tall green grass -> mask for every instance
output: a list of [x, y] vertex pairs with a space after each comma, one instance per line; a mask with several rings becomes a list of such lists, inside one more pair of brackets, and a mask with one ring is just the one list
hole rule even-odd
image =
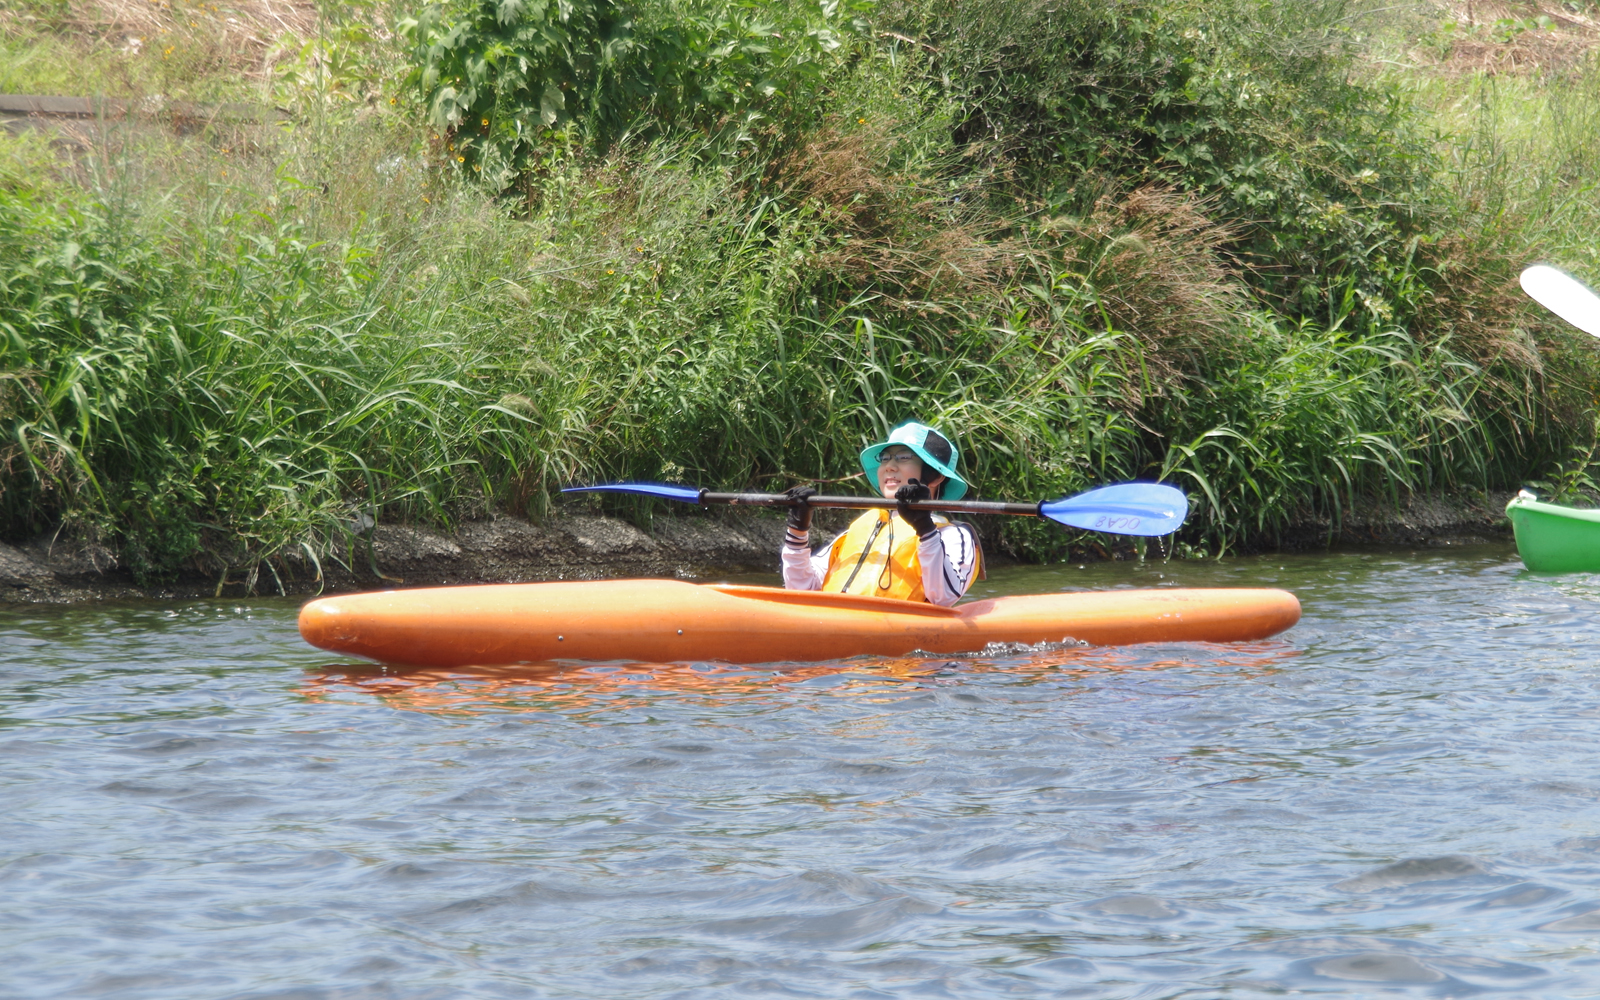
[[1464, 212], [1473, 213], [1500, 238], [1531, 247], [1593, 282], [1600, 281], [1600, 243], [1594, 238], [1600, 223], [1600, 62], [1593, 52], [1529, 75], [1471, 74], [1461, 77], [1417, 76], [1411, 83], [1419, 103], [1427, 108], [1440, 129], [1453, 138], [1443, 178]]

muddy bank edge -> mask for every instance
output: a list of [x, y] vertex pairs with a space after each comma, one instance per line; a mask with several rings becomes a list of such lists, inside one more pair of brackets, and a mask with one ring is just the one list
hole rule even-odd
[[[507, 515], [466, 523], [450, 534], [404, 525], [380, 524], [354, 542], [339, 560], [324, 560], [319, 567], [301, 553], [286, 559], [276, 575], [264, 567], [254, 577], [239, 571], [209, 579], [198, 574], [155, 586], [139, 587], [110, 548], [49, 534], [18, 545], [0, 544], [0, 603], [58, 603], [135, 598], [182, 598], [299, 595], [379, 588], [636, 577], [671, 577], [694, 580], [733, 574], [775, 572], [783, 522], [773, 517], [659, 516], [648, 532], [615, 517], [560, 516], [538, 525]], [[1512, 493], [1504, 491], [1485, 494], [1418, 495], [1397, 505], [1375, 500], [1357, 506], [1336, 530], [1328, 521], [1306, 520], [1285, 532], [1276, 548], [1301, 551], [1335, 545], [1442, 546], [1504, 541], [1511, 537], [1503, 510]], [[1009, 561], [991, 551], [991, 564]], [[826, 534], [836, 527], [825, 522], [818, 525]]]

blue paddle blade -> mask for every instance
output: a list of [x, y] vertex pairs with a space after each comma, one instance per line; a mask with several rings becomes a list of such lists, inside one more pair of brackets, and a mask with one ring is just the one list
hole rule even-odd
[[635, 494], [698, 504], [701, 492], [699, 488], [681, 485], [654, 483], [615, 483], [603, 485], [562, 488], [561, 493], [596, 492], [615, 492]]
[[1185, 495], [1178, 489], [1157, 483], [1128, 483], [1091, 490], [1081, 494], [1041, 504], [1040, 515], [1062, 524], [1086, 530], [1125, 535], [1158, 536], [1169, 534], [1181, 527], [1187, 515], [1188, 507]]

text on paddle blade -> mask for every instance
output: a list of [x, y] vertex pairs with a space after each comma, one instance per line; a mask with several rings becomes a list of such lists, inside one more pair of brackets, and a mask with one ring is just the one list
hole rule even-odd
[[1139, 529], [1142, 519], [1134, 516], [1123, 516], [1104, 515], [1095, 518], [1093, 529], [1112, 533], [1124, 533], [1135, 532]]

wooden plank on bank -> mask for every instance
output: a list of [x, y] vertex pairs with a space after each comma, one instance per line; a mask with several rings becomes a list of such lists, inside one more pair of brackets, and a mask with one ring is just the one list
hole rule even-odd
[[93, 103], [89, 98], [35, 95], [0, 95], [0, 113], [40, 114], [58, 116], [87, 116], [93, 114]]
[[290, 116], [284, 109], [239, 102], [208, 104], [181, 101], [169, 102], [159, 96], [133, 100], [47, 95], [0, 94], [0, 116], [9, 119], [25, 116], [37, 116], [49, 118], [121, 118], [129, 115], [171, 118], [192, 121], [214, 121], [247, 122], [285, 120]]

